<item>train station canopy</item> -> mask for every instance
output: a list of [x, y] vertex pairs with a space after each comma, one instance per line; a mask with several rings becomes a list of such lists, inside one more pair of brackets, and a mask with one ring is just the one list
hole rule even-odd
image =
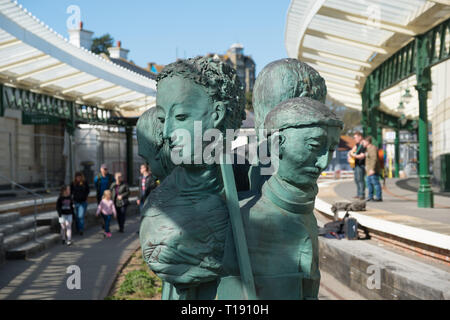
[[54, 31], [15, 2], [7, 0], [0, 0], [0, 82], [5, 84], [39, 93], [50, 95], [81, 104], [92, 105], [115, 111], [122, 116], [136, 116], [155, 104], [156, 90], [156, 84], [154, 80], [122, 67], [87, 50], [73, 45], [65, 38]]
[[[446, 20], [450, 17], [450, 1], [446, 0], [369, 0], [292, 0], [287, 14], [285, 30], [285, 46], [289, 57], [298, 59], [307, 63], [317, 70], [326, 80], [328, 91], [328, 100], [337, 101], [348, 107], [361, 110], [361, 93], [367, 77], [383, 62], [414, 39], [414, 37], [423, 33]], [[400, 93], [398, 88], [391, 88], [381, 99], [381, 108], [392, 109], [397, 107], [396, 101]], [[416, 117], [418, 113], [418, 100], [416, 97], [407, 108], [406, 114], [410, 117]], [[415, 83], [415, 76], [398, 85], [412, 87]], [[411, 90], [411, 94], [416, 95], [415, 90]], [[445, 37], [449, 42], [450, 36]]]

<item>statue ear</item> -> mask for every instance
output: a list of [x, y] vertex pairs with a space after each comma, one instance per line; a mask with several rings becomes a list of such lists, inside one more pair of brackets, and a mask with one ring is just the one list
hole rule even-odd
[[285, 147], [284, 145], [286, 138], [280, 131], [280, 134], [278, 135], [279, 143], [279, 159], [282, 159]]
[[271, 151], [272, 146], [272, 142], [273, 144], [276, 140], [275, 141], [271, 139], [277, 139], [278, 139], [278, 154], [280, 159], [282, 159], [282, 154], [284, 151], [284, 144], [286, 139], [284, 135], [280, 132], [276, 132], [275, 134], [270, 137], [270, 140], [266, 141], [268, 142], [267, 148], [268, 146], [269, 154], [271, 154], [272, 150]]
[[215, 102], [214, 105], [214, 111], [212, 115], [214, 123], [214, 127], [216, 128], [220, 126], [224, 119], [225, 118], [226, 110], [225, 106], [223, 102]]

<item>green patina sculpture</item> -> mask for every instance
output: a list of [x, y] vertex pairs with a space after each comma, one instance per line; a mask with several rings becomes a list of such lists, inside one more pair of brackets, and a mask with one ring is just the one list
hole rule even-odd
[[285, 100], [297, 97], [310, 97], [323, 103], [325, 102], [327, 91], [325, 81], [316, 70], [305, 63], [295, 59], [287, 58], [274, 61], [270, 63], [261, 70], [255, 82], [253, 93], [253, 103], [255, 115], [255, 130], [264, 129], [264, 122], [267, 114], [277, 105]]
[[[264, 144], [264, 122], [266, 115], [280, 103], [289, 99], [299, 97], [309, 97], [324, 103], [327, 93], [327, 89], [324, 80], [317, 71], [305, 63], [296, 59], [286, 58], [271, 62], [261, 70], [256, 80], [253, 92], [253, 103], [255, 115], [255, 129], [259, 141]], [[250, 189], [254, 192], [260, 192], [262, 186], [268, 177], [260, 175], [262, 164], [258, 163], [250, 168], [249, 175]]]
[[162, 135], [163, 131], [163, 126], [157, 117], [157, 108], [151, 108], [143, 113], [136, 124], [136, 132], [138, 145], [139, 155], [146, 160], [150, 166], [153, 175], [161, 181], [165, 179], [174, 167], [170, 159], [170, 152], [168, 144], [164, 142]]
[[[223, 187], [219, 165], [194, 164], [194, 148], [197, 135], [202, 133], [194, 130], [194, 121], [201, 121], [202, 132], [214, 128], [221, 130], [239, 128], [245, 115], [243, 92], [235, 72], [232, 68], [222, 62], [207, 58], [196, 58], [176, 62], [165, 67], [158, 77], [157, 116], [163, 126], [163, 139], [169, 146], [172, 154], [187, 156], [183, 152], [188, 152], [193, 160], [191, 164], [181, 164], [174, 169], [157, 189], [152, 192], [144, 204], [140, 235], [140, 239], [144, 258], [152, 270], [166, 282], [175, 286], [176, 290], [171, 298], [188, 299], [215, 299], [217, 281], [224, 273], [222, 265], [225, 243], [231, 235], [229, 223], [229, 215], [223, 194]], [[191, 150], [186, 150], [183, 146], [189, 138], [191, 143]], [[186, 136], [182, 132], [173, 137], [174, 131], [184, 128]]]
[[[255, 279], [256, 294], [259, 299], [317, 299], [320, 280], [320, 273], [318, 267], [318, 244], [317, 223], [313, 214], [314, 202], [317, 192], [317, 180], [321, 172], [327, 167], [338, 144], [342, 123], [323, 103], [306, 97], [286, 100], [269, 112], [264, 123], [269, 139], [279, 139], [279, 168], [263, 185], [261, 194], [249, 194], [240, 203], [244, 222], [252, 268]], [[219, 298], [224, 299], [239, 298], [239, 278], [232, 255], [229, 255], [227, 266], [231, 276], [222, 278], [219, 288]], [[273, 135], [272, 131], [277, 129], [278, 133]]]
[[[142, 119], [150, 125], [138, 129], [139, 146], [141, 155], [150, 157], [167, 147], [159, 158], [165, 159], [168, 153], [191, 158], [192, 163], [181, 163], [173, 168], [162, 164], [163, 173], [170, 173], [160, 186], [151, 193], [144, 205], [140, 239], [144, 258], [149, 266], [164, 282], [163, 299], [241, 299], [245, 298], [268, 299], [316, 299], [320, 277], [318, 268], [317, 225], [313, 214], [314, 200], [317, 193], [317, 178], [326, 167], [337, 144], [342, 124], [322, 102], [326, 94], [325, 82], [315, 70], [295, 59], [284, 59], [268, 64], [258, 77], [254, 92], [254, 104], [258, 128], [265, 127], [269, 141], [279, 141], [278, 170], [268, 179], [260, 179], [251, 192], [239, 195], [242, 200], [238, 203], [232, 172], [225, 165], [199, 163], [195, 164], [195, 141], [199, 133], [195, 129], [195, 121], [201, 121], [201, 131], [213, 128], [221, 130], [238, 128], [245, 115], [243, 93], [234, 70], [224, 63], [208, 58], [196, 58], [176, 62], [166, 67], [158, 77], [157, 107]], [[190, 148], [185, 147], [190, 138]], [[244, 226], [239, 228], [239, 218]], [[162, 130], [162, 141], [158, 138]], [[155, 115], [159, 122], [155, 124]]]

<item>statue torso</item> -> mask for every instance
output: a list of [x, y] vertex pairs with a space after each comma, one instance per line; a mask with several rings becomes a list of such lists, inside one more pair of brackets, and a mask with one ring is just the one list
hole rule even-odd
[[144, 257], [153, 271], [164, 280], [174, 284], [193, 284], [205, 282], [215, 279], [222, 273], [222, 263], [225, 241], [227, 234], [229, 221], [227, 208], [220, 192], [220, 185], [213, 177], [201, 186], [186, 176], [185, 168], [177, 167], [164, 181], [159, 187], [152, 192], [145, 202], [140, 234]]
[[[301, 202], [284, 199], [274, 191], [269, 179], [264, 184], [261, 193], [245, 195], [240, 202], [241, 212], [243, 217], [248, 247], [258, 298], [263, 299], [301, 299], [311, 297], [317, 297], [317, 293], [320, 275], [317, 263], [318, 257], [317, 221], [313, 213], [314, 201]], [[234, 276], [239, 275], [233, 243], [227, 243], [226, 268], [229, 275]], [[220, 294], [231, 289], [222, 290], [219, 286], [219, 298], [227, 297]], [[291, 286], [291, 290], [284, 290], [282, 286]], [[225, 288], [228, 280], [224, 278]]]

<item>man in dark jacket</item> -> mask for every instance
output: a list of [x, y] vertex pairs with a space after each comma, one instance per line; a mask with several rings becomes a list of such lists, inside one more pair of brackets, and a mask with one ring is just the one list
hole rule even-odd
[[94, 183], [97, 193], [97, 202], [98, 204], [102, 200], [103, 192], [106, 190], [110, 189], [111, 184], [114, 182], [114, 178], [112, 174], [108, 173], [108, 170], [106, 164], [102, 164], [100, 169], [100, 173], [94, 178]]
[[123, 181], [122, 173], [118, 171], [115, 175], [115, 182], [111, 185], [110, 189], [112, 194], [112, 199], [115, 205], [117, 214], [117, 219], [119, 226], [119, 232], [124, 232], [124, 226], [126, 214], [127, 207], [129, 202], [128, 200], [130, 192], [128, 185]]
[[144, 204], [146, 198], [147, 198], [151, 191], [157, 187], [157, 183], [155, 178], [152, 176], [152, 172], [147, 164], [142, 164], [140, 167], [140, 171], [141, 175], [139, 178], [139, 182], [140, 196], [138, 200], [137, 199], [137, 203], [139, 206], [140, 210], [141, 210]]

